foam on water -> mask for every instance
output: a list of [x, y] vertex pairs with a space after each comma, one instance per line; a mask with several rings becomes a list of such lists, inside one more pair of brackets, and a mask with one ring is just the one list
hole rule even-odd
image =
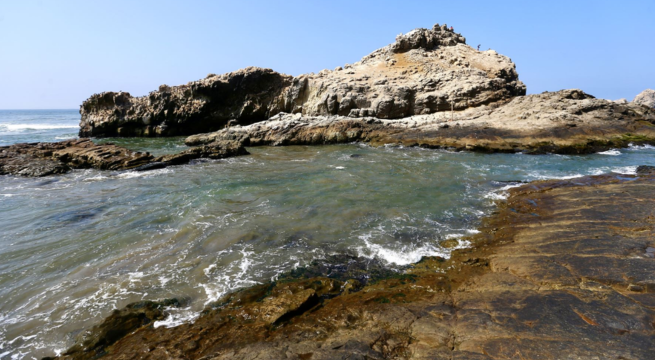
[[0, 124], [0, 132], [6, 131], [11, 132], [22, 132], [28, 130], [41, 130], [64, 129], [79, 129], [79, 125], [61, 124]]
[[[478, 154], [398, 147], [375, 148], [361, 144], [318, 147], [250, 148], [252, 155], [143, 172], [76, 171], [46, 180], [4, 176], [0, 189], [0, 225], [6, 237], [0, 239], [0, 344], [4, 357], [49, 357], [71, 345], [70, 335], [98, 323], [114, 309], [135, 301], [174, 298], [185, 299], [183, 309], [168, 309], [169, 316], [155, 325], [168, 327], [194, 320], [204, 307], [232, 291], [278, 278], [279, 274], [334, 254], [353, 253], [369, 258], [376, 257], [394, 265], [407, 265], [426, 256], [448, 257], [451, 251], [439, 245], [444, 239], [458, 240], [457, 248], [469, 246], [467, 236], [474, 234], [481, 218], [494, 209], [494, 201], [504, 199], [509, 189], [530, 180], [574, 177], [612, 171], [627, 174], [634, 173], [637, 165], [655, 165], [654, 147], [633, 147], [622, 151], [621, 157], [598, 154], [582, 156], [532, 156], [517, 154]], [[163, 152], [165, 139], [124, 140], [142, 151], [152, 148]], [[332, 171], [342, 167], [348, 171]]]
[[611, 149], [606, 151], [600, 152], [598, 152], [598, 154], [603, 155], [607, 155], [616, 156], [621, 155], [621, 152], [619, 150], [615, 149]]

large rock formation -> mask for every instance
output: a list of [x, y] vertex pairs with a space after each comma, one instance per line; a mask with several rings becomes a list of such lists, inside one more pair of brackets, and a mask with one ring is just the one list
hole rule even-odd
[[[474, 247], [454, 251], [451, 259], [425, 258], [404, 272], [361, 286], [356, 281], [333, 278], [331, 272], [308, 278], [284, 279], [230, 294], [206, 310], [195, 322], [172, 328], [154, 328], [149, 322], [119, 340], [95, 337], [102, 346], [79, 351], [79, 344], [60, 358], [74, 360], [97, 359], [312, 359], [448, 359], [500, 360], [519, 359], [652, 359], [655, 349], [655, 241], [652, 235], [655, 174], [646, 172], [639, 176], [617, 174], [531, 183], [512, 190], [510, 198], [480, 228], [480, 233], [471, 238]], [[111, 316], [101, 328], [108, 329], [114, 321]]]
[[588, 153], [626, 146], [631, 143], [655, 143], [655, 110], [635, 104], [624, 104], [596, 98], [579, 90], [574, 89], [517, 97], [501, 106], [495, 103], [455, 112], [442, 112], [426, 115], [417, 115], [397, 120], [378, 119], [371, 117], [356, 119], [342, 116], [322, 117], [312, 117], [288, 114], [281, 114], [269, 120], [247, 126], [235, 126], [212, 133], [192, 135], [186, 139], [187, 145], [196, 145], [228, 140], [243, 141], [247, 146], [268, 145], [296, 145], [342, 143], [357, 141], [369, 142], [375, 145], [396, 144], [411, 146], [438, 147], [487, 151], [542, 153], [546, 152], [569, 153]]
[[150, 136], [187, 135], [218, 130], [230, 123], [245, 125], [267, 119], [281, 112], [316, 116], [333, 115], [390, 119], [449, 110], [460, 110], [508, 100], [526, 92], [524, 84], [519, 81], [515, 66], [510, 59], [491, 50], [480, 52], [466, 45], [465, 38], [443, 26], [437, 24], [431, 29], [417, 29], [397, 37], [396, 42], [372, 53], [354, 64], [295, 77], [277, 73], [272, 70], [252, 67], [219, 76], [211, 75], [204, 79], [179, 86], [163, 86], [144, 97], [133, 97], [127, 92], [107, 92], [94, 95], [83, 103], [80, 110], [82, 116], [80, 136]]
[[644, 105], [653, 108], [655, 108], [655, 90], [650, 89], [646, 89], [635, 97], [633, 100], [633, 103], [641, 105]]

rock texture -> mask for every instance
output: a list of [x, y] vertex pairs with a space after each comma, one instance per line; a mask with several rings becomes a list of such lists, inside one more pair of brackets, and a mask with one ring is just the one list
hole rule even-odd
[[[509, 199], [480, 227], [481, 233], [472, 238], [473, 248], [454, 251], [452, 259], [426, 258], [404, 272], [362, 286], [326, 276], [284, 280], [274, 283], [261, 285], [229, 295], [209, 308], [194, 323], [168, 329], [146, 325], [103, 349], [103, 359], [477, 359], [651, 359], [655, 349], [655, 270], [654, 205], [655, 174], [643, 171], [643, 176], [610, 175], [531, 183], [512, 190]], [[89, 359], [99, 356], [97, 352], [67, 353], [64, 359]]]
[[80, 136], [148, 136], [187, 135], [217, 130], [232, 124], [246, 125], [269, 118], [281, 112], [317, 116], [337, 115], [355, 117], [374, 117], [382, 119], [391, 119], [455, 109], [459, 110], [508, 100], [526, 92], [524, 84], [519, 81], [515, 66], [510, 59], [491, 50], [480, 52], [466, 45], [465, 38], [443, 26], [437, 24], [431, 29], [417, 29], [397, 37], [394, 43], [370, 54], [354, 64], [295, 77], [277, 73], [272, 70], [252, 67], [219, 76], [213, 74], [204, 79], [179, 86], [163, 86], [144, 97], [134, 97], [124, 92], [107, 92], [94, 95], [83, 103], [80, 110], [82, 116]]
[[453, 112], [442, 112], [426, 115], [418, 115], [398, 120], [379, 119], [372, 117], [357, 119], [342, 116], [322, 117], [310, 117], [299, 114], [280, 114], [269, 120], [247, 126], [235, 126], [212, 133], [194, 135], [185, 139], [188, 146], [227, 140], [243, 141], [248, 146], [346, 143], [356, 141], [368, 142], [374, 145], [397, 144], [408, 146], [443, 147], [463, 150], [541, 153], [548, 152], [581, 154], [605, 150], [612, 147], [624, 147], [631, 143], [655, 143], [655, 111], [637, 104], [624, 104], [596, 98], [576, 89], [516, 97], [502, 106], [495, 103]]
[[142, 327], [150, 324], [157, 320], [162, 320], [166, 318], [167, 314], [166, 309], [170, 307], [177, 307], [181, 304], [175, 299], [169, 299], [161, 301], [143, 301], [130, 304], [124, 308], [119, 310], [115, 310], [103, 323], [79, 335], [77, 344], [66, 351], [65, 356], [95, 358], [99, 357], [105, 354], [105, 348], [110, 346], [123, 337]]
[[25, 143], [8, 146], [0, 147], [0, 175], [17, 175], [31, 177], [38, 177], [56, 174], [62, 174], [74, 169], [80, 169], [93, 168], [103, 170], [149, 170], [187, 163], [192, 160], [200, 158], [206, 158], [217, 159], [248, 154], [244, 147], [242, 142], [232, 141], [218, 141], [183, 151], [177, 154], [164, 156], [156, 158], [148, 153], [134, 152], [110, 143], [102, 144], [95, 144], [89, 139], [79, 139], [52, 143]]
[[633, 103], [646, 106], [653, 108], [655, 108], [655, 90], [650, 89], [646, 89], [635, 97], [633, 100]]

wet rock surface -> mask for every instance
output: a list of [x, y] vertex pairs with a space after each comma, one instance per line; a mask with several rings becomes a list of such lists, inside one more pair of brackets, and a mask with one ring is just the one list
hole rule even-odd
[[148, 153], [135, 152], [110, 143], [96, 144], [89, 139], [78, 139], [52, 143], [25, 143], [8, 146], [0, 147], [0, 175], [16, 175], [30, 177], [39, 177], [67, 173], [73, 169], [128, 170], [144, 171], [162, 168], [171, 165], [185, 164], [192, 160], [202, 158], [216, 159], [248, 154], [241, 142], [231, 141], [218, 141], [189, 149], [177, 154], [163, 156], [156, 158]]
[[525, 85], [519, 81], [514, 63], [510, 59], [491, 50], [480, 52], [466, 45], [464, 37], [437, 23], [432, 29], [417, 29], [397, 37], [395, 42], [366, 56], [354, 64], [295, 77], [278, 73], [270, 69], [251, 67], [223, 75], [211, 74], [204, 79], [177, 86], [164, 85], [144, 97], [134, 97], [125, 92], [107, 92], [93, 95], [81, 105], [80, 136], [159, 136], [188, 135], [218, 130], [228, 125], [246, 125], [267, 119], [281, 112], [302, 114], [308, 116], [327, 116], [334, 115], [391, 119], [455, 109], [459, 110], [507, 100], [526, 93]]
[[380, 119], [369, 117], [356, 119], [347, 117], [310, 117], [299, 114], [279, 114], [271, 119], [248, 126], [235, 126], [212, 133], [193, 135], [186, 139], [186, 145], [195, 145], [224, 140], [241, 140], [248, 146], [347, 143], [355, 141], [367, 142], [374, 145], [393, 144], [434, 148], [449, 148], [487, 152], [509, 152], [582, 154], [606, 150], [613, 147], [624, 147], [631, 144], [655, 143], [655, 110], [635, 104], [622, 104], [597, 98], [576, 89], [533, 95], [518, 97], [501, 106], [482, 106], [465, 110], [414, 116], [397, 120]]
[[79, 335], [77, 344], [65, 352], [63, 356], [69, 356], [78, 359], [92, 359], [100, 357], [106, 353], [105, 349], [120, 339], [143, 326], [149, 325], [157, 320], [162, 320], [167, 316], [166, 309], [170, 307], [178, 307], [180, 304], [177, 299], [169, 299], [161, 301], [143, 301], [130, 304], [124, 308], [119, 310], [115, 310], [103, 323]]
[[[532, 182], [510, 190], [508, 202], [500, 204], [498, 211], [483, 222], [479, 234], [472, 237], [473, 248], [453, 251], [452, 259], [426, 258], [404, 270], [364, 285], [350, 287], [348, 281], [323, 276], [331, 271], [319, 265], [309, 268], [319, 276], [288, 278], [236, 292], [209, 307], [194, 323], [171, 328], [154, 328], [147, 324], [106, 348], [103, 359], [478, 359], [606, 359], [651, 359], [655, 348], [655, 260], [654, 215], [655, 174], [640, 175], [603, 175], [564, 180]], [[62, 358], [84, 358], [69, 353]]]

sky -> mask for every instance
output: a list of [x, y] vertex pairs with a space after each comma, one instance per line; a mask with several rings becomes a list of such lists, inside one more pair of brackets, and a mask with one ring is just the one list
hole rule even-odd
[[329, 69], [355, 62], [369, 53], [394, 41], [396, 35], [419, 27], [430, 28], [436, 23], [447, 24], [466, 37], [469, 45], [493, 49], [511, 58], [516, 64], [520, 79], [527, 85], [528, 94], [577, 87], [597, 97], [609, 99], [632, 98], [646, 88], [655, 88], [655, 0], [591, 1], [574, 0], [522, 1], [416, 1], [266, 0], [212, 1], [208, 0], [148, 1], [0, 0], [0, 109], [75, 109], [92, 94], [104, 91], [127, 91], [136, 96], [145, 95], [162, 84], [177, 85], [202, 78], [211, 73], [221, 74], [249, 66], [265, 67], [293, 75]]

